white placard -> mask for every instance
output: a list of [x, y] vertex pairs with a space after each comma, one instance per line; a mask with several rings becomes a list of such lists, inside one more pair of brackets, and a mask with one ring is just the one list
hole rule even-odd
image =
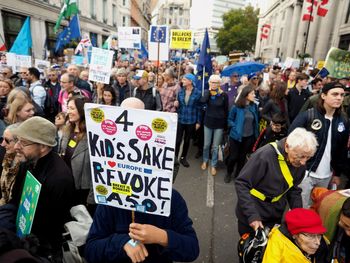
[[177, 124], [177, 114], [154, 111], [142, 110], [88, 103], [85, 106], [85, 114], [88, 138], [94, 195], [96, 203], [136, 211], [165, 216], [169, 216], [171, 205], [172, 179], [175, 155], [175, 143]]
[[100, 82], [102, 83], [109, 84], [113, 57], [114, 52], [112, 51], [93, 47], [92, 50], [91, 60], [90, 64], [89, 73], [89, 80], [92, 81]]
[[148, 42], [149, 60], [158, 61], [156, 60], [163, 61], [168, 61], [169, 59], [169, 30], [167, 26], [165, 25], [161, 25], [157, 26], [151, 25], [148, 34]]
[[139, 27], [118, 27], [118, 44], [119, 48], [137, 49], [141, 49], [141, 28]]
[[45, 60], [37, 59], [35, 59], [35, 66], [38, 70], [39, 69], [40, 72], [43, 72], [49, 68], [50, 68], [50, 62]]
[[20, 68], [24, 67], [27, 68], [32, 67], [32, 60], [31, 56], [23, 55], [18, 55], [14, 53], [7, 53], [6, 56], [7, 60], [7, 64], [8, 66], [12, 66], [14, 72], [20, 72]]

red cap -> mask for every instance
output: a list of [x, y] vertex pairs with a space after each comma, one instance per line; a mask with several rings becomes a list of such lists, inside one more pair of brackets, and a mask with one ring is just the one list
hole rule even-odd
[[304, 233], [321, 234], [325, 233], [327, 230], [323, 225], [320, 216], [314, 211], [309, 209], [299, 208], [295, 208], [297, 209], [293, 209], [286, 213], [285, 218], [285, 219], [289, 232], [293, 235], [300, 233]]

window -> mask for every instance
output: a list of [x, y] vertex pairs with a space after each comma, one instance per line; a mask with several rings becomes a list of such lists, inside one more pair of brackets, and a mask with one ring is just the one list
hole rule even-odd
[[126, 25], [126, 18], [127, 17], [123, 16], [122, 21], [122, 26], [125, 27]]
[[107, 21], [107, 0], [103, 0], [103, 4], [102, 13], [103, 22], [106, 23]]
[[90, 14], [91, 18], [96, 19], [96, 5], [95, 0], [90, 0]]
[[350, 34], [346, 34], [348, 35], [342, 35], [341, 34], [339, 43], [338, 48], [345, 50], [349, 50], [350, 42]]
[[[55, 23], [47, 22], [45, 22], [46, 34], [46, 47], [50, 52], [50, 54], [53, 54], [56, 44], [57, 36], [54, 32]], [[63, 28], [61, 25], [60, 28], [59, 27], [58, 31]]]
[[103, 45], [108, 38], [108, 36], [104, 35], [102, 35], [102, 41]]
[[123, 6], [126, 6], [126, 0], [123, 0]]
[[112, 18], [113, 26], [117, 26], [116, 16], [117, 10], [116, 9], [116, 5], [113, 4], [112, 7]]
[[16, 38], [26, 18], [25, 16], [21, 16], [16, 14], [9, 13], [4, 11], [2, 11], [3, 20], [3, 24], [5, 43], [7, 48], [10, 49]]
[[97, 40], [98, 36], [97, 33], [90, 32], [90, 39], [92, 46], [96, 47], [97, 45]]

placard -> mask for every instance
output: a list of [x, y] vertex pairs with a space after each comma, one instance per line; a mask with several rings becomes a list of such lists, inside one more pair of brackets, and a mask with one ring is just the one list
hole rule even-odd
[[175, 155], [175, 143], [177, 124], [177, 114], [163, 112], [133, 109], [127, 109], [119, 107], [87, 103], [85, 107], [85, 111], [93, 185], [95, 201], [99, 204], [108, 205], [124, 209], [165, 216], [169, 216], [171, 205], [172, 179]]
[[31, 230], [34, 219], [36, 209], [41, 189], [41, 184], [28, 170], [26, 176], [21, 197], [20, 203], [17, 214], [16, 223], [16, 230], [17, 236], [22, 237], [31, 233]]
[[340, 78], [349, 77], [350, 75], [350, 52], [333, 47], [328, 51], [324, 67], [329, 71], [329, 76], [330, 76], [334, 78]]
[[89, 80], [92, 81], [100, 82], [102, 83], [109, 84], [113, 57], [114, 52], [112, 51], [94, 47], [93, 46], [92, 51], [91, 60], [89, 70]]
[[192, 30], [188, 30], [172, 29], [170, 33], [171, 34], [170, 38], [171, 42], [170, 44], [170, 48], [175, 49], [192, 49], [193, 37], [193, 32]]
[[50, 69], [50, 62], [46, 60], [36, 59], [35, 60], [35, 67], [41, 72], [45, 72], [49, 67]]
[[141, 49], [141, 27], [118, 27], [118, 40], [119, 48], [136, 49]]

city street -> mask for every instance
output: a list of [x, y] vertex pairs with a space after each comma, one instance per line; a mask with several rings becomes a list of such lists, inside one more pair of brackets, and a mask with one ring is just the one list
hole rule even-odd
[[194, 158], [196, 148], [192, 146], [190, 150], [188, 160], [190, 164], [190, 168], [181, 167], [174, 186], [182, 195], [185, 199], [189, 210], [189, 214], [193, 221], [195, 230], [196, 230], [200, 245], [200, 254], [198, 258], [195, 262], [207, 263], [238, 262], [237, 251], [237, 243], [239, 239], [237, 228], [236, 218], [234, 212], [234, 208], [237, 200], [234, 188], [234, 183], [224, 184], [225, 169], [223, 165], [219, 167], [217, 175], [214, 177], [206, 171], [202, 171], [200, 167], [202, 160], [201, 158], [197, 159]]

